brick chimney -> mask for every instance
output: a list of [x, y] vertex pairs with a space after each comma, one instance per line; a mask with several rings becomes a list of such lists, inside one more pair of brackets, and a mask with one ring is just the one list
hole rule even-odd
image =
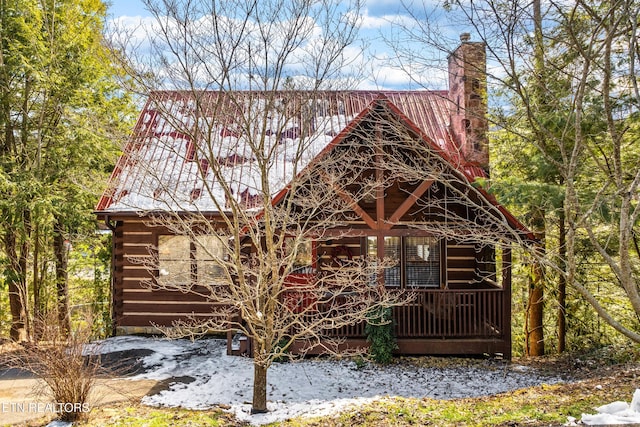
[[481, 42], [470, 42], [470, 33], [462, 33], [460, 37], [461, 45], [448, 57], [449, 85], [449, 98], [452, 102], [451, 119], [450, 125], [453, 137], [463, 156], [466, 161], [477, 165], [488, 171], [489, 166], [488, 145], [487, 96], [486, 57], [485, 44]]

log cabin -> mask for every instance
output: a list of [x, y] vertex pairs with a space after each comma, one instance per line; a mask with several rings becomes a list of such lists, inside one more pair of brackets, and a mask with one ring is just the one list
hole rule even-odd
[[[295, 109], [299, 124], [275, 131], [266, 124], [261, 131], [282, 146], [294, 146], [303, 134], [315, 141], [305, 154], [309, 164], [349, 140], [376, 141], [384, 146], [392, 140], [408, 138], [429, 150], [428, 162], [440, 173], [398, 181], [365, 200], [352, 202], [353, 218], [341, 227], [338, 239], [311, 245], [296, 276], [301, 280], [322, 268], [322, 263], [373, 256], [394, 257], [398, 262], [379, 278], [388, 290], [410, 289], [415, 295], [411, 302], [392, 308], [399, 354], [511, 355], [511, 246], [493, 244], [496, 235], [517, 236], [523, 242], [534, 236], [476, 182], [488, 176], [489, 158], [484, 45], [461, 37], [461, 45], [449, 56], [449, 89], [440, 91], [371, 91], [283, 92], [277, 96], [305, 103], [313, 96], [313, 108]], [[214, 203], [216, 191], [202, 191], [202, 180], [211, 175], [208, 162], [198, 157], [201, 130], [185, 132], [205, 120], [216, 147], [235, 146], [233, 153], [224, 155], [225, 173], [237, 177], [236, 193], [249, 209], [260, 209], [259, 199], [249, 184], [252, 162], [238, 148], [239, 130], [230, 125], [233, 106], [220, 101], [221, 92], [194, 94], [177, 91], [158, 91], [150, 95], [97, 206], [96, 214], [113, 232], [112, 316], [116, 334], [157, 333], [156, 325], [170, 326], [174, 321], [190, 316], [208, 317], [212, 303], [201, 295], [148, 288], [144, 283], [165, 280], [180, 271], [193, 278], [194, 262], [198, 270], [196, 282], [207, 259], [193, 254], [193, 242], [147, 220], [151, 213], [190, 209], [213, 217], [225, 201]], [[357, 345], [366, 345], [363, 323], [328, 332]], [[287, 168], [286, 154], [279, 169], [281, 190], [274, 198], [273, 204], [287, 192], [287, 184], [296, 174]], [[151, 269], [133, 259], [148, 256], [150, 248], [157, 253], [158, 267]], [[374, 125], [382, 119], [394, 123], [393, 132], [382, 132]], [[209, 113], [193, 116], [193, 104], [210, 105]], [[247, 92], [240, 95], [246, 99], [261, 100], [261, 93]], [[483, 241], [483, 231], [494, 238]], [[503, 224], [504, 230], [496, 229], [495, 223]], [[376, 164], [371, 164], [371, 173], [375, 175]], [[470, 239], [469, 223], [475, 231]]]

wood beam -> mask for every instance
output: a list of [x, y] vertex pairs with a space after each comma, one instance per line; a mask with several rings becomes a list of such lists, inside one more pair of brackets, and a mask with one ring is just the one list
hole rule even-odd
[[393, 227], [400, 219], [430, 187], [434, 182], [433, 178], [422, 182], [404, 201], [395, 211], [384, 225], [383, 229], [389, 229]]
[[334, 189], [342, 199], [346, 201], [356, 214], [361, 217], [366, 224], [372, 229], [376, 229], [377, 225], [376, 221], [369, 216], [351, 196], [344, 191], [337, 188]]
[[[384, 235], [379, 231], [383, 230], [384, 225], [385, 207], [385, 201], [384, 180], [385, 176], [383, 168], [382, 168], [384, 152], [382, 148], [383, 140], [381, 125], [377, 124], [375, 131], [375, 158], [376, 194], [376, 229], [378, 232], [376, 236], [377, 244], [377, 255], [381, 263], [385, 254]], [[384, 274], [378, 274], [378, 284], [380, 287], [384, 287]]]
[[376, 152], [375, 157], [376, 188], [376, 211], [377, 229], [383, 229], [384, 224], [385, 206], [385, 202], [384, 179], [385, 179], [384, 172], [382, 168], [383, 158], [384, 154], [381, 147], [382, 143], [382, 134], [378, 126], [376, 130], [376, 143], [375, 148]]
[[353, 197], [344, 190], [340, 188], [336, 185], [331, 182], [324, 173], [320, 173], [322, 178], [349, 206], [371, 229], [376, 229], [377, 225], [376, 221], [372, 219], [370, 215], [365, 212]]

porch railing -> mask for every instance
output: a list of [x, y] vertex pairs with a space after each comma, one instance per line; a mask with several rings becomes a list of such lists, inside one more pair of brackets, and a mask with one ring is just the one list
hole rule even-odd
[[[415, 290], [415, 298], [405, 304], [393, 308], [393, 318], [395, 322], [395, 334], [398, 339], [427, 338], [465, 338], [472, 339], [503, 338], [504, 324], [504, 291], [500, 289], [481, 289], [477, 290]], [[364, 330], [365, 322], [354, 325], [327, 331], [327, 335], [348, 338], [361, 338], [365, 336]]]

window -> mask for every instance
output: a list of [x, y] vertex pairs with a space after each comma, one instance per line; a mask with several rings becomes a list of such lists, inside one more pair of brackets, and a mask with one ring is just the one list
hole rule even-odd
[[197, 279], [198, 283], [210, 283], [215, 280], [225, 278], [224, 269], [220, 262], [224, 256], [224, 247], [218, 236], [210, 235], [196, 236], [195, 243], [195, 254], [197, 274]]
[[[397, 261], [395, 265], [384, 270], [384, 282], [386, 287], [395, 288], [405, 287], [410, 288], [436, 288], [440, 286], [441, 267], [440, 242], [437, 238], [425, 236], [409, 236], [405, 237], [395, 236], [384, 236], [384, 257], [393, 259]], [[377, 237], [368, 235], [366, 242], [367, 256], [371, 258], [377, 258]]]
[[[401, 273], [402, 269], [401, 264], [401, 238], [397, 236], [384, 236], [384, 258], [388, 258], [396, 261], [395, 265], [384, 269], [385, 286], [390, 287], [400, 287], [402, 283], [402, 277]], [[373, 259], [377, 258], [377, 237], [373, 236], [367, 236], [367, 254], [370, 259]]]
[[162, 235], [158, 237], [158, 280], [160, 284], [165, 284], [182, 285], [189, 284], [191, 274], [190, 251], [190, 241], [188, 236], [170, 235]]
[[[373, 263], [373, 267], [376, 268], [377, 266], [377, 238], [374, 236], [368, 236], [366, 242], [366, 253], [370, 263]], [[369, 285], [376, 286], [378, 281], [377, 274], [374, 269], [374, 272], [369, 275], [368, 280]]]
[[300, 241], [293, 238], [287, 238], [285, 242], [285, 251], [287, 256], [291, 254], [295, 250], [291, 273], [294, 274], [313, 274], [315, 270], [314, 265], [313, 246], [313, 242], [309, 240]]
[[406, 286], [414, 288], [429, 287], [440, 287], [440, 246], [438, 240], [432, 237], [404, 237], [405, 260], [404, 266], [406, 277]]
[[193, 281], [200, 283], [210, 283], [217, 278], [224, 278], [224, 271], [219, 261], [224, 255], [224, 249], [223, 245], [216, 236], [210, 235], [197, 236], [193, 242], [188, 236], [176, 235], [159, 235], [158, 240], [158, 280], [159, 284], [188, 285]]

